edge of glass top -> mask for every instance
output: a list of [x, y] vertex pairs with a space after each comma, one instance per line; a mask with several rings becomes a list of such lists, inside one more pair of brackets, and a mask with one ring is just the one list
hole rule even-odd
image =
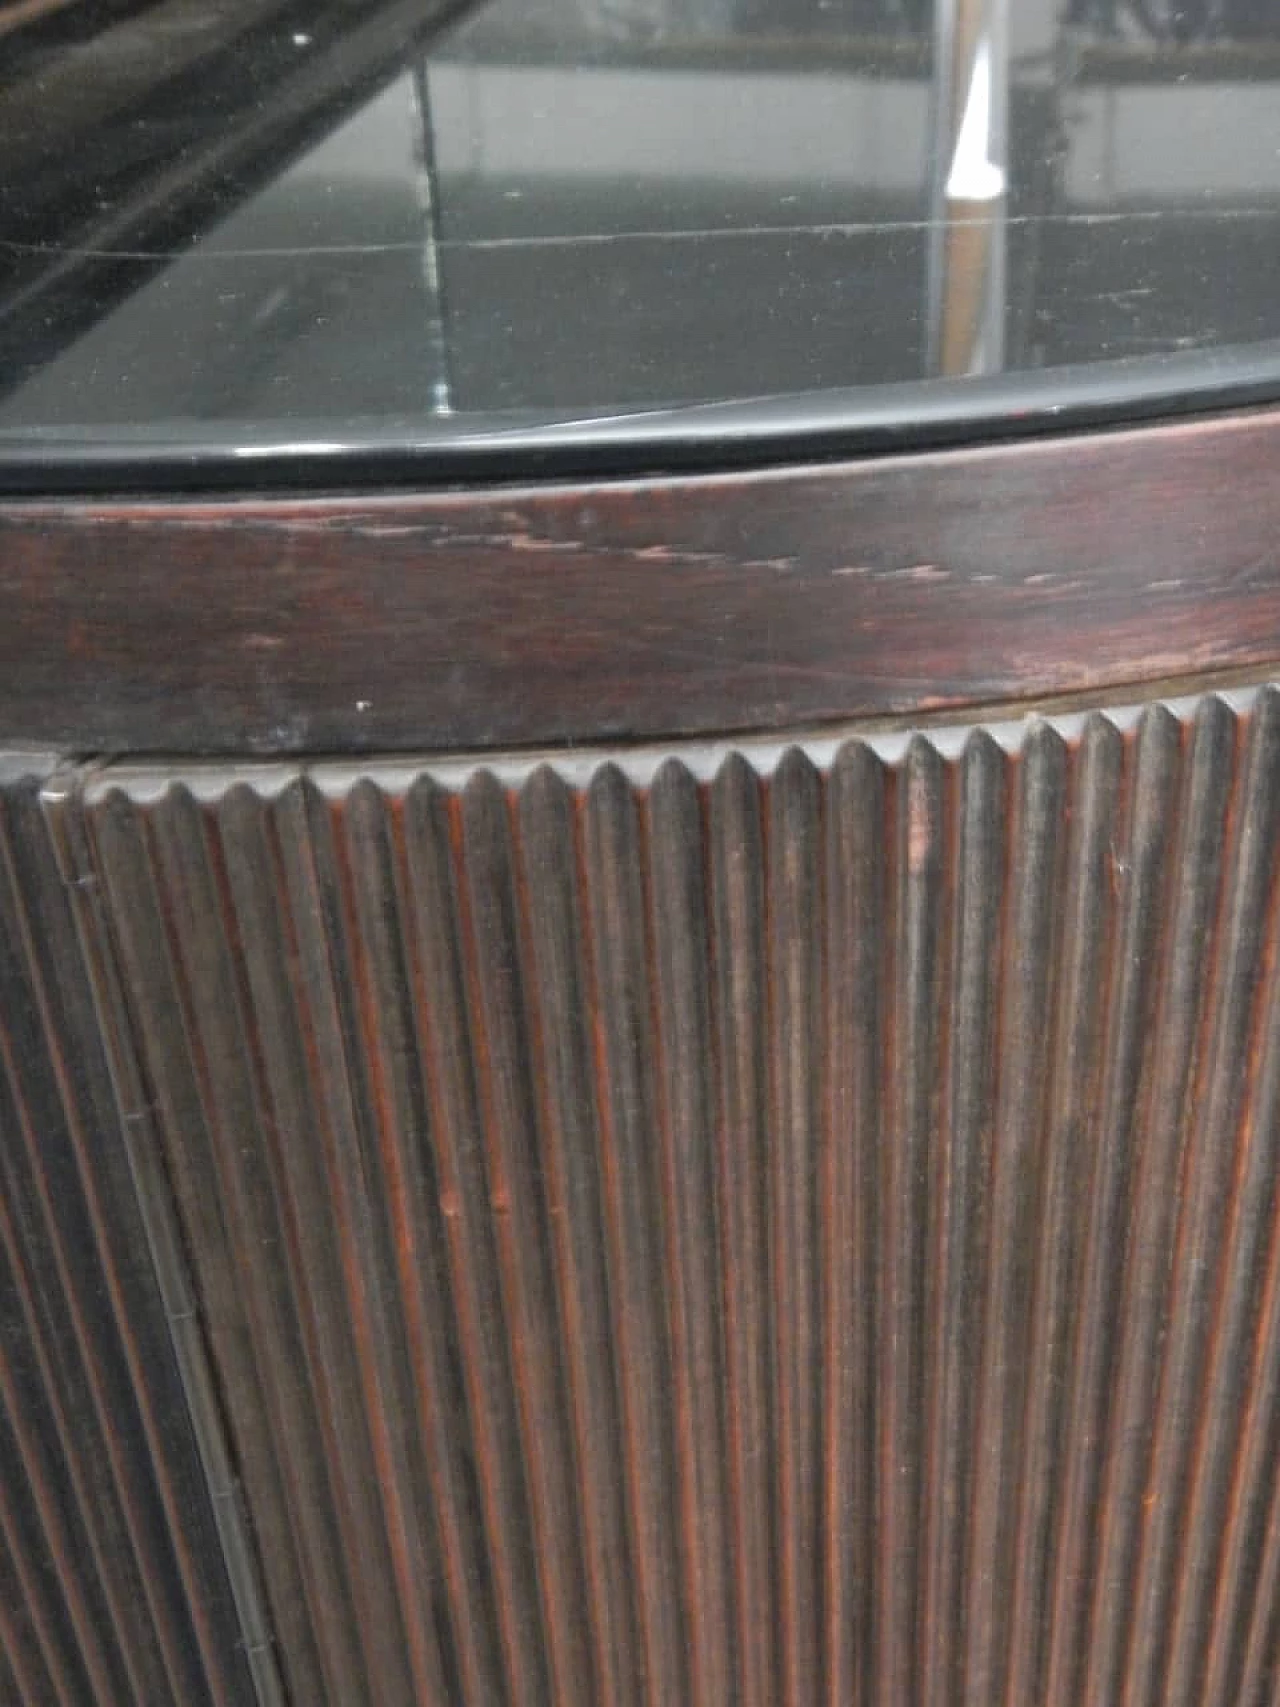
[[108, 496], [134, 493], [404, 489], [489, 481], [505, 483], [725, 471], [775, 464], [880, 456], [1143, 423], [1280, 402], [1280, 338], [1260, 343], [962, 380], [922, 381], [563, 418], [534, 412], [282, 422], [250, 428], [239, 423], [177, 422], [151, 428], [0, 430], [0, 496]]

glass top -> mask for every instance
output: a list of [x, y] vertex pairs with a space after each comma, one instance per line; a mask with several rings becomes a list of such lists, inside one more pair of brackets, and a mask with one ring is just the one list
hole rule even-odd
[[538, 469], [599, 453], [619, 464], [695, 451], [709, 461], [769, 442], [853, 445], [1005, 430], [1080, 413], [1132, 415], [1280, 390], [1280, 0], [484, 0], [471, 6], [416, 0], [0, 0], [0, 461], [17, 484], [66, 468], [167, 458], [176, 468], [402, 455], [426, 470], [505, 454]]

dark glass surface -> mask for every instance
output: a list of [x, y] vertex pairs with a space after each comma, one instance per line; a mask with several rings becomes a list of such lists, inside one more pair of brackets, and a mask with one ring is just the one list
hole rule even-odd
[[[419, 1], [22, 0], [0, 7], [0, 458], [20, 480], [88, 461], [329, 458], [359, 452], [443, 458], [513, 448], [527, 452], [700, 446], [704, 456], [793, 432], [834, 444], [1113, 410], [1138, 413], [1196, 399], [1266, 394], [1280, 371], [1280, 4], [1253, 0], [960, 0], [909, 0], [486, 0], [471, 7]], [[985, 88], [957, 45], [989, 40]]]

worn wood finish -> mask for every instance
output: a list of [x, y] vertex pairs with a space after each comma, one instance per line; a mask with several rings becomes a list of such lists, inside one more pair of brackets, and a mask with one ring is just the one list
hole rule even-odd
[[294, 1702], [658, 1704], [1149, 1703], [1257, 1707], [1274, 1699], [1280, 1618], [1280, 1155], [1280, 691], [1247, 691], [1120, 712], [902, 735], [365, 766], [109, 767], [48, 792], [48, 812], [83, 904], [86, 941], [121, 983], [98, 980], [122, 1080], [146, 1086], [153, 1218], [177, 1220], [250, 1514], [285, 1684]]
[[10, 504], [0, 510], [0, 740], [35, 740], [85, 752], [318, 752], [472, 747], [789, 726], [1141, 684], [1190, 673], [1254, 668], [1280, 658], [1280, 411], [1131, 431], [838, 465], [690, 478], [377, 498]]
[[238, 1707], [252, 1696], [255, 1671], [264, 1707], [279, 1700], [266, 1630], [255, 1623], [251, 1565], [231, 1474], [217, 1455], [216, 1423], [200, 1393], [201, 1352], [195, 1302], [162, 1229], [141, 1216], [132, 1173], [130, 1129], [119, 1117], [73, 914], [38, 798], [44, 770], [30, 760], [4, 759], [0, 772], [0, 1699], [33, 1707], [179, 1702], [197, 1707]]

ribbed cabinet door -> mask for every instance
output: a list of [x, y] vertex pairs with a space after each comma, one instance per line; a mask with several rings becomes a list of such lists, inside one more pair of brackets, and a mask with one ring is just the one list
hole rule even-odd
[[0, 1702], [32, 1707], [127, 1707], [174, 1702], [193, 1707], [238, 1707], [255, 1696], [250, 1672], [257, 1666], [264, 1703], [272, 1700], [270, 1655], [234, 1602], [236, 1492], [211, 1438], [202, 1453], [190, 1400], [199, 1387], [198, 1304], [160, 1253], [136, 1191], [131, 1119], [115, 1098], [89, 972], [75, 924], [75, 890], [67, 882], [39, 799], [49, 766], [27, 757], [0, 757]]
[[300, 1705], [941, 1707], [1124, 1702], [1127, 1707], [1260, 1707], [1274, 1698], [1280, 1588], [1280, 966], [1280, 698], [1267, 691], [985, 728], [488, 761], [99, 771], [48, 797], [121, 1086], [132, 1086], [154, 1166], [138, 1176], [146, 1213], [183, 1254], [211, 1394], [242, 1495], [244, 1559], [288, 1699]]

